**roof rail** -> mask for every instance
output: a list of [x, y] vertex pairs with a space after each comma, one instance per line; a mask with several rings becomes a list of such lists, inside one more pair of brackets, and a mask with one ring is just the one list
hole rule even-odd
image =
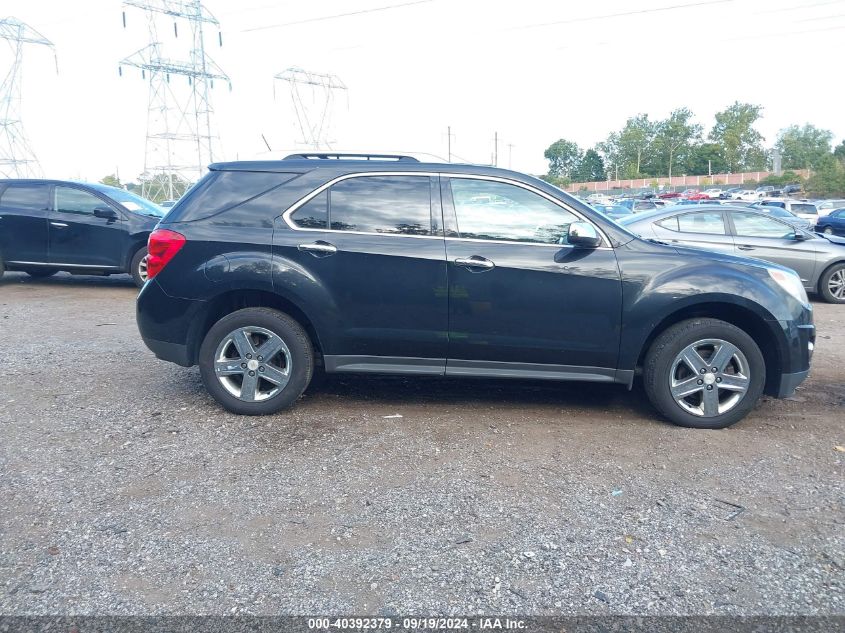
[[379, 160], [405, 162], [419, 162], [417, 159], [411, 156], [395, 154], [365, 154], [343, 153], [295, 153], [285, 157], [284, 160], [309, 160], [313, 159], [320, 160]]

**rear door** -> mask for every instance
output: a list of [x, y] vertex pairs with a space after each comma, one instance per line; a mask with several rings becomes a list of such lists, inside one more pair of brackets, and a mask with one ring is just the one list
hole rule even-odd
[[729, 214], [735, 241], [737, 255], [765, 260], [788, 267], [796, 271], [806, 287], [810, 287], [816, 264], [815, 247], [818, 239], [802, 232], [807, 238], [800, 241], [795, 239], [796, 229], [788, 224], [774, 218], [758, 213], [736, 211]]
[[568, 226], [583, 218], [538, 191], [523, 184], [490, 177], [453, 175], [441, 178], [449, 278], [449, 357], [446, 374], [458, 374], [611, 380], [617, 364], [620, 335], [621, 305], [621, 283], [615, 255], [607, 243], [597, 249], [578, 249], [566, 243]]
[[[128, 238], [122, 213], [118, 211], [111, 205], [92, 193], [83, 189], [64, 185], [55, 185], [53, 196], [53, 208], [50, 214], [49, 249], [51, 264], [68, 264], [75, 267], [112, 268], [122, 268]], [[98, 217], [109, 211], [114, 214], [109, 217]]]
[[721, 211], [709, 210], [700, 210], [681, 213], [658, 221], [653, 224], [654, 231], [657, 238], [670, 243], [690, 246], [727, 254], [734, 254], [734, 244], [724, 219], [724, 215]]
[[48, 258], [48, 214], [50, 185], [43, 183], [11, 183], [0, 191], [0, 258], [7, 262], [34, 263], [46, 263]]
[[[344, 176], [317, 190], [276, 221], [288, 225], [274, 232], [274, 256], [282, 260], [287, 259], [304, 269], [331, 302], [320, 317], [328, 323], [322, 343], [327, 369], [334, 371], [376, 371], [389, 369], [393, 373], [444, 374], [447, 345], [447, 287], [444, 245], [439, 219], [441, 215], [437, 174], [383, 173]], [[283, 284], [283, 279], [274, 279], [274, 283]]]

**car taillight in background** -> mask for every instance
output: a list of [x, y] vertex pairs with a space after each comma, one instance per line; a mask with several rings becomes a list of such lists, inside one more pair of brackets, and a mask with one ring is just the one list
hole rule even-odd
[[155, 229], [150, 235], [148, 241], [147, 280], [151, 279], [161, 271], [178, 252], [184, 245], [186, 238], [180, 233], [166, 229]]

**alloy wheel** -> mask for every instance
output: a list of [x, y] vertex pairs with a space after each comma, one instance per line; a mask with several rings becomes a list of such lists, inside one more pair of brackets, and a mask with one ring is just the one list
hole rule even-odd
[[214, 368], [215, 374], [220, 383], [231, 395], [245, 402], [262, 402], [274, 397], [284, 389], [290, 379], [292, 366], [291, 354], [286, 344], [280, 337], [269, 330], [259, 327], [241, 327], [228, 334], [218, 345], [214, 357]]
[[687, 346], [677, 355], [672, 364], [669, 379], [669, 385], [673, 399], [684, 410], [694, 415], [702, 417], [716, 417], [733, 409], [742, 399], [750, 387], [750, 370], [748, 361], [740, 349], [729, 342], [719, 339], [704, 339]]
[[828, 281], [828, 291], [838, 300], [845, 300], [845, 268], [841, 268], [832, 273]]
[[138, 265], [138, 271], [139, 277], [141, 281], [146, 282], [148, 278], [148, 261], [149, 255], [145, 255], [140, 261]]

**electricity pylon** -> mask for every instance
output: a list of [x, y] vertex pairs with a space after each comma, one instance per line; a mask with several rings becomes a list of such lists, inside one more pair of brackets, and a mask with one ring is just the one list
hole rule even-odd
[[29, 178], [43, 175], [37, 159], [26, 137], [21, 117], [23, 48], [25, 44], [43, 45], [49, 47], [55, 55], [54, 44], [30, 26], [14, 18], [0, 19], [0, 38], [6, 41], [10, 47], [12, 55], [11, 66], [0, 84], [0, 176], [12, 178]]
[[[214, 129], [210, 92], [215, 80], [229, 82], [229, 77], [206, 53], [204, 28], [210, 25], [219, 28], [219, 21], [197, 0], [124, 0], [124, 6], [140, 9], [146, 13], [149, 32], [149, 44], [120, 62], [120, 75], [124, 65], [140, 68], [143, 79], [149, 77], [149, 93], [144, 170], [141, 194], [155, 201], [178, 198], [187, 186], [201, 177], [209, 163], [213, 162], [219, 138]], [[187, 21], [190, 39], [187, 59], [166, 56], [167, 49], [175, 46], [163, 44], [159, 35], [159, 24], [164, 15], [173, 19], [173, 38], [179, 38], [179, 20]], [[186, 83], [177, 84], [174, 77], [181, 77]], [[218, 42], [222, 47], [222, 40], [218, 30]], [[126, 15], [124, 11], [124, 28], [126, 24]]]
[[288, 83], [295, 114], [302, 138], [301, 142], [312, 149], [331, 149], [331, 121], [333, 113], [335, 92], [340, 91], [347, 92], [347, 87], [336, 75], [310, 72], [292, 66], [274, 76], [274, 89], [276, 80]]

